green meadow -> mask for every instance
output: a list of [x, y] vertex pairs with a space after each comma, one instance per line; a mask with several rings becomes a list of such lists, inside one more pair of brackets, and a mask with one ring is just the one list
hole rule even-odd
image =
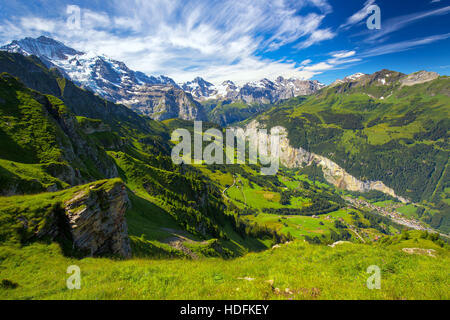
[[[260, 253], [250, 253], [240, 258], [229, 260], [218, 258], [204, 258], [196, 260], [134, 258], [126, 261], [107, 258], [92, 258], [76, 259], [65, 257], [57, 244], [36, 243], [22, 248], [11, 246], [0, 246], [0, 299], [7, 299], [392, 299], [396, 300], [413, 299], [441, 299], [446, 300], [450, 299], [449, 282], [450, 263], [448, 251], [429, 241], [411, 234], [409, 240], [397, 240], [389, 245], [340, 244], [334, 247], [313, 245], [298, 240]], [[65, 284], [69, 276], [66, 272], [70, 265], [79, 265], [81, 272], [81, 289], [69, 290]], [[381, 271], [381, 289], [367, 289], [367, 280], [371, 275], [366, 269], [372, 265], [378, 266]], [[409, 254], [402, 251], [404, 247], [435, 249], [433, 256], [422, 254]]]

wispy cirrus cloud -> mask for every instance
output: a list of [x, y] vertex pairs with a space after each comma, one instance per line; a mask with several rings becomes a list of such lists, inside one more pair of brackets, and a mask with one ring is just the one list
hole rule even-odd
[[367, 50], [359, 55], [362, 57], [369, 57], [382, 55], [399, 52], [410, 50], [416, 47], [421, 46], [432, 43], [437, 41], [444, 40], [450, 38], [450, 32], [445, 34], [435, 35], [423, 38], [404, 41], [383, 45]]
[[158, 0], [146, 1], [142, 0], [124, 1], [115, 0], [105, 5], [104, 11], [81, 8], [81, 30], [67, 30], [65, 11], [65, 6], [61, 7], [60, 17], [51, 18], [38, 17], [29, 12], [20, 17], [12, 17], [0, 25], [0, 38], [10, 40], [28, 36], [37, 36], [47, 34], [79, 50], [100, 52], [127, 63], [130, 67], [151, 74], [165, 73], [179, 81], [185, 81], [199, 74], [216, 83], [235, 76], [239, 83], [254, 80], [262, 75], [266, 77], [282, 75], [309, 78], [315, 73], [302, 70], [297, 64], [280, 59], [274, 60], [260, 57], [257, 53], [275, 51], [284, 46], [299, 43], [296, 48], [305, 48], [329, 39], [335, 36], [331, 29], [321, 27], [324, 18], [333, 11], [327, 0], [270, 0], [210, 1]]
[[312, 32], [308, 39], [295, 46], [300, 49], [307, 48], [317, 43], [334, 38], [336, 35], [336, 33], [330, 30], [332, 29], [328, 28], [326, 29], [318, 29]]
[[362, 8], [347, 19], [347, 20], [344, 24], [340, 25], [339, 29], [348, 29], [362, 21], [364, 18], [368, 16], [368, 9], [371, 5], [375, 4], [375, 0], [367, 0], [364, 4], [363, 8]]
[[[0, 42], [7, 43], [14, 39], [47, 35], [81, 51], [93, 51], [125, 62], [130, 68], [150, 74], [165, 74], [182, 83], [199, 75], [216, 84], [228, 78], [240, 84], [265, 77], [274, 78], [278, 76], [304, 78], [320, 77], [325, 78], [328, 70], [343, 69], [360, 62], [384, 67], [381, 60], [369, 58], [390, 53], [405, 51], [448, 38], [437, 26], [429, 32], [431, 36], [392, 43], [396, 32], [407, 27], [422, 28], [420, 21], [426, 23], [428, 18], [434, 17], [443, 20], [450, 7], [443, 7], [444, 1], [427, 3], [429, 10], [414, 13], [415, 7], [410, 0], [405, 11], [408, 15], [397, 16], [396, 6], [388, 0], [360, 0], [360, 10], [343, 12], [342, 8], [334, 11], [328, 0], [123, 0], [100, 1], [96, 0], [32, 0], [5, 1], [2, 8], [9, 8], [9, 12], [0, 11]], [[382, 29], [374, 31], [362, 26], [368, 14], [367, 7], [378, 3], [382, 10]], [[68, 29], [66, 7], [75, 1], [81, 8], [81, 29]], [[361, 30], [357, 35], [353, 31], [357, 25]], [[440, 65], [446, 65], [445, 61], [440, 61]], [[410, 29], [412, 34], [418, 29]]]
[[392, 18], [385, 21], [384, 20], [382, 29], [378, 32], [369, 34], [371, 35], [365, 40], [369, 42], [374, 42], [380, 39], [382, 39], [389, 34], [404, 28], [420, 20], [431, 17], [435, 16], [444, 15], [450, 13], [450, 5], [442, 8], [420, 12], [415, 13]]
[[309, 64], [303, 67], [303, 70], [307, 72], [321, 72], [338, 68], [340, 66], [347, 64], [359, 62], [363, 59], [355, 57], [357, 51], [351, 50], [352, 51], [342, 50], [344, 51], [333, 52], [329, 53], [330, 58], [324, 61], [316, 63], [311, 65]]

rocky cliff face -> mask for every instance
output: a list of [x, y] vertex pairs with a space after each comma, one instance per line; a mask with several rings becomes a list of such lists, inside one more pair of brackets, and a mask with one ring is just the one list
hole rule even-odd
[[69, 200], [64, 203], [64, 209], [69, 222], [70, 230], [75, 247], [92, 255], [115, 254], [125, 257], [131, 257], [131, 249], [128, 234], [127, 224], [125, 218], [125, 212], [129, 203], [124, 183], [116, 181], [112, 186], [104, 187], [104, 184], [112, 182], [103, 181], [91, 185], [88, 190], [83, 190], [77, 193]]
[[[346, 172], [344, 169], [334, 162], [327, 158], [307, 151], [302, 148], [293, 148], [290, 144], [285, 127], [276, 127], [280, 133], [280, 163], [289, 168], [299, 168], [310, 165], [314, 163], [322, 168], [325, 179], [331, 184], [339, 188], [351, 191], [362, 192], [367, 192], [371, 190], [376, 190], [384, 193], [396, 198], [405, 203], [409, 200], [397, 195], [394, 190], [390, 188], [380, 181], [362, 181]], [[261, 124], [254, 120], [245, 128], [249, 132], [258, 135], [250, 140], [253, 141], [262, 141], [270, 146], [270, 134], [266, 134], [257, 133], [259, 128], [264, 128]]]
[[193, 99], [191, 95], [180, 89], [171, 86], [159, 85], [154, 85], [150, 86], [142, 86], [136, 89], [132, 97], [132, 101], [122, 100], [117, 102], [132, 106], [132, 109], [140, 113], [148, 116], [156, 120], [164, 120], [172, 118], [178, 118], [186, 120], [206, 120], [206, 116], [201, 105]]
[[400, 80], [403, 86], [410, 86], [427, 82], [437, 79], [439, 76], [439, 74], [435, 72], [419, 71], [414, 73], [413, 73]]

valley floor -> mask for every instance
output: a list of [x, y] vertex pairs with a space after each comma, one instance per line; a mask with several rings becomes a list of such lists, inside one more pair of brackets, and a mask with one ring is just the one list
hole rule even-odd
[[[58, 245], [37, 243], [21, 248], [9, 246], [0, 247], [0, 299], [195, 299], [446, 299], [450, 299], [450, 261], [448, 251], [425, 241], [409, 240], [393, 246], [371, 245], [344, 243], [333, 247], [308, 244], [302, 241], [296, 241], [258, 253], [251, 253], [233, 260], [225, 260], [218, 258], [207, 258], [196, 260], [155, 260], [145, 259], [117, 260], [106, 258], [87, 258], [79, 260], [63, 256]], [[65, 281], [71, 276], [65, 272], [70, 265], [79, 265], [81, 272], [81, 290], [68, 290]], [[366, 272], [370, 265], [377, 265], [381, 270], [381, 289], [368, 290], [366, 283], [371, 274]], [[434, 257], [426, 254], [410, 254], [403, 251], [403, 247], [423, 247], [432, 248]]]

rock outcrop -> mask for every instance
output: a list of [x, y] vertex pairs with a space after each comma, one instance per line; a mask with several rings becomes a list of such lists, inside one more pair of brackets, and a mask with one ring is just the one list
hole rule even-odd
[[[88, 190], [82, 190], [75, 194], [74, 197], [64, 203], [64, 209], [68, 220], [73, 241], [74, 247], [82, 251], [90, 253], [92, 255], [113, 254], [127, 257], [131, 257], [131, 250], [125, 217], [125, 213], [128, 206], [129, 202], [125, 187], [123, 183], [118, 180], [116, 182], [106, 181], [99, 182], [91, 185]], [[105, 183], [109, 186], [104, 187]]]
[[[301, 168], [308, 165], [315, 164], [321, 167], [325, 178], [329, 183], [339, 188], [351, 191], [360, 192], [367, 192], [373, 190], [379, 191], [398, 199], [406, 204], [408, 200], [400, 196], [396, 195], [395, 191], [387, 186], [382, 181], [361, 181], [347, 172], [336, 163], [327, 158], [305, 150], [302, 148], [293, 148], [287, 136], [287, 130], [283, 127], [279, 126], [274, 128], [278, 129], [280, 137], [280, 163], [288, 168]], [[258, 129], [264, 128], [260, 123], [255, 120], [247, 124], [246, 131], [248, 135], [258, 135], [251, 138], [250, 141], [261, 143], [265, 143], [270, 147], [270, 134], [261, 133]]]
[[186, 120], [206, 120], [206, 116], [203, 109], [202, 105], [193, 99], [191, 95], [176, 87], [164, 85], [143, 85], [134, 89], [134, 92], [130, 99], [119, 100], [118, 102], [129, 106], [134, 110], [140, 113], [148, 116], [156, 120], [164, 120], [172, 118], [178, 118]]
[[439, 74], [435, 72], [419, 71], [414, 73], [413, 73], [400, 80], [403, 86], [410, 86], [427, 82], [437, 79], [439, 76]]

